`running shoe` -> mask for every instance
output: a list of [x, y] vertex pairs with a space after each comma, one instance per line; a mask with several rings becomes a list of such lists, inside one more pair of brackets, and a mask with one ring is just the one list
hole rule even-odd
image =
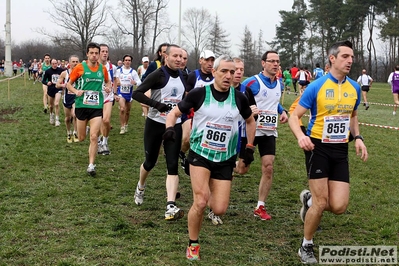
[[103, 155], [110, 155], [110, 151], [108, 145], [109, 144], [102, 144], [102, 149], [103, 147], [102, 154]]
[[365, 108], [365, 110], [368, 110], [369, 109], [369, 105], [370, 104], [366, 103]]
[[90, 176], [94, 177], [96, 174], [95, 166], [97, 165], [89, 164], [88, 169], [87, 167], [87, 172]]
[[125, 134], [126, 132], [125, 126], [122, 126], [120, 130], [120, 134]]
[[258, 207], [260, 208], [255, 209], [254, 212], [254, 217], [258, 217], [262, 220], [271, 220], [271, 217], [267, 212], [264, 206], [262, 205], [260, 206]]
[[311, 197], [311, 192], [309, 190], [305, 189], [300, 194], [300, 200], [302, 204], [302, 206], [300, 210], [300, 216], [302, 221], [304, 222], [305, 220], [306, 214], [309, 208], [308, 203], [308, 201]]
[[396, 111], [392, 111], [394, 112], [391, 114], [396, 115]]
[[169, 207], [165, 213], [165, 220], [171, 221], [181, 219], [184, 215], [184, 211], [178, 208], [177, 206], [173, 205], [174, 206]]
[[103, 152], [103, 145], [99, 143], [98, 144], [98, 148], [97, 152], [98, 154], [102, 154]]
[[67, 137], [67, 143], [72, 143], [72, 138], [71, 134], [68, 134]]
[[142, 189], [139, 188], [139, 185], [137, 185], [136, 190], [134, 196], [134, 198], [136, 205], [141, 205], [143, 202], [145, 190], [145, 187]]
[[57, 126], [57, 127], [61, 125], [59, 124], [61, 124], [59, 120], [56, 120], [55, 122], [55, 126]]
[[210, 211], [208, 215], [208, 217], [212, 222], [212, 224], [217, 225], [222, 225], [223, 223], [223, 222], [219, 216], [215, 215], [213, 211]]
[[193, 244], [188, 247], [187, 246], [186, 254], [186, 258], [189, 260], [200, 260], [200, 256], [199, 253], [200, 249], [200, 245], [198, 244]]
[[74, 132], [73, 137], [73, 141], [75, 142], [79, 142], [79, 139], [76, 132], [75, 134]]
[[46, 109], [48, 108], [44, 108], [43, 111], [45, 114], [46, 114], [48, 110]]
[[298, 254], [301, 259], [301, 262], [304, 264], [315, 264], [317, 263], [317, 259], [315, 257], [313, 249], [314, 244], [308, 244], [304, 246], [301, 246], [299, 250], [298, 249]]
[[55, 123], [55, 115], [52, 113], [50, 113], [50, 121], [49, 119], [50, 124], [54, 125]]

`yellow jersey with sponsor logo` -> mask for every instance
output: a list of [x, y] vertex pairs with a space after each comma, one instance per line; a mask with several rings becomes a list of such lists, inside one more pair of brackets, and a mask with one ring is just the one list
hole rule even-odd
[[308, 85], [301, 98], [299, 104], [303, 107], [310, 110], [311, 116], [307, 130], [307, 135], [313, 138], [319, 139], [326, 143], [341, 143], [348, 142], [350, 120], [353, 111], [357, 109], [361, 99], [361, 90], [359, 85], [353, 80], [348, 77], [341, 83], [329, 73], [328, 74], [316, 80]]

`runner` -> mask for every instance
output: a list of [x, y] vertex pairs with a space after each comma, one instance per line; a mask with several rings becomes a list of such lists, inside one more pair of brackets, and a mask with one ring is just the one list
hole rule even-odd
[[[75, 94], [71, 93], [67, 88], [67, 84], [69, 77], [70, 72], [72, 71], [79, 62], [79, 58], [75, 55], [71, 55], [69, 59], [70, 63], [70, 69], [67, 69], [62, 72], [57, 82], [56, 87], [63, 89], [64, 93], [63, 98], [63, 102], [65, 117], [65, 122], [67, 133], [67, 142], [70, 143], [75, 142], [79, 142], [77, 134], [77, 127], [75, 111]], [[71, 124], [73, 124], [73, 133], [71, 128]]]
[[[47, 88], [47, 94], [49, 98], [50, 123], [51, 124], [56, 126], [60, 126], [59, 116], [60, 112], [59, 104], [60, 102], [62, 92], [62, 88], [57, 88], [56, 85], [59, 77], [63, 71], [62, 69], [57, 66], [57, 60], [52, 58], [51, 63], [51, 67], [45, 71], [43, 77], [42, 82]], [[54, 113], [55, 110], [55, 115]]]
[[[86, 137], [86, 127], [89, 121], [90, 123], [89, 165], [87, 169], [87, 173], [92, 176], [96, 176], [95, 163], [94, 165], [98, 147], [98, 137], [102, 121], [103, 106], [104, 102], [103, 83], [105, 83], [105, 87], [104, 89], [106, 93], [112, 93], [111, 84], [107, 68], [98, 62], [100, 55], [100, 46], [95, 43], [89, 43], [86, 50], [88, 59], [77, 65], [70, 74], [70, 77], [67, 86], [69, 91], [76, 95], [75, 102], [76, 107], [75, 112], [77, 119], [77, 125], [79, 141], [83, 141]], [[80, 78], [84, 81], [75, 88], [74, 85]]]
[[141, 85], [141, 81], [136, 71], [131, 67], [131, 63], [133, 59], [133, 57], [129, 55], [123, 55], [123, 66], [119, 69], [115, 73], [117, 88], [117, 92], [114, 93], [115, 98], [119, 103], [119, 112], [121, 127], [120, 134], [125, 134], [128, 130], [128, 124], [132, 102], [133, 87]]
[[253, 161], [255, 124], [247, 98], [241, 93], [237, 92], [231, 85], [235, 70], [235, 64], [229, 56], [224, 55], [216, 59], [212, 72], [215, 79], [214, 84], [195, 88], [167, 115], [166, 130], [163, 137], [165, 143], [178, 141], [175, 126], [183, 112], [189, 112], [192, 107], [194, 112], [192, 131], [190, 139], [190, 149], [187, 160], [190, 164], [190, 174], [193, 193], [193, 203], [188, 214], [188, 222], [189, 242], [186, 252], [186, 258], [190, 260], [200, 260], [200, 254], [199, 235], [205, 210], [208, 204], [216, 215], [221, 215], [225, 213], [229, 205], [232, 175], [237, 153], [237, 145], [239, 141], [239, 130], [238, 123], [243, 117], [247, 124], [248, 143], [246, 149], [245, 163], [249, 164]]
[[366, 69], [363, 69], [362, 71], [362, 75], [359, 76], [357, 80], [357, 84], [358, 82], [361, 86], [362, 94], [364, 101], [363, 106], [365, 106], [365, 110], [368, 110], [369, 108], [369, 104], [367, 100], [367, 94], [370, 89], [373, 82], [373, 80], [367, 73]]
[[44, 62], [40, 64], [39, 73], [40, 82], [42, 82], [43, 96], [43, 106], [44, 104], [43, 112], [46, 113], [48, 112], [48, 96], [47, 91], [48, 89], [46, 84], [49, 81], [42, 78], [46, 70], [47, 70], [50, 68], [51, 68], [50, 60], [50, 56], [49, 54], [45, 54], [44, 57]]

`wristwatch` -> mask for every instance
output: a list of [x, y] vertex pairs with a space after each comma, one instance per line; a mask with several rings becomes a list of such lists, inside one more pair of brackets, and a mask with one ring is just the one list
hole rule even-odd
[[364, 141], [364, 139], [362, 135], [358, 135], [354, 137], [354, 140], [358, 139], [362, 139], [360, 140]]

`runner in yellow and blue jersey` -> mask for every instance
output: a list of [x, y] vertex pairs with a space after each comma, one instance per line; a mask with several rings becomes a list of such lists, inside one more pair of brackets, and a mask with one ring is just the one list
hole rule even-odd
[[[353, 61], [354, 53], [352, 49], [352, 43], [348, 41], [341, 41], [333, 45], [329, 50], [329, 61], [331, 68], [329, 73], [313, 82], [307, 87], [289, 119], [289, 125], [298, 141], [299, 146], [305, 150], [308, 176], [309, 190], [303, 190], [300, 195], [302, 205], [301, 212], [304, 222], [304, 238], [298, 254], [304, 264], [313, 264], [317, 263], [313, 250], [313, 236], [317, 229], [324, 211], [329, 211], [335, 214], [341, 214], [345, 212], [349, 202], [349, 176], [348, 153], [348, 144], [350, 132], [354, 137], [356, 153], [361, 156], [362, 161], [366, 161], [368, 157], [367, 149], [363, 142], [363, 138], [359, 133], [357, 110], [361, 97], [360, 86], [348, 77]], [[305, 135], [301, 129], [299, 120], [308, 109], [311, 113], [311, 118]]]

